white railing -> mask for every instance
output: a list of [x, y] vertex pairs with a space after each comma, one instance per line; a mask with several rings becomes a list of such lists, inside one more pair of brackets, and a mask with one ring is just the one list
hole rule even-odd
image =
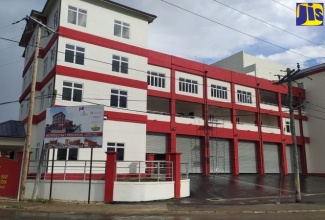
[[147, 110], [147, 113], [152, 114], [164, 115], [168, 115], [169, 117], [170, 113], [166, 112], [155, 111], [151, 110]]
[[150, 182], [173, 181], [173, 162], [167, 161], [119, 161], [117, 164], [117, 168], [116, 181], [123, 181]]

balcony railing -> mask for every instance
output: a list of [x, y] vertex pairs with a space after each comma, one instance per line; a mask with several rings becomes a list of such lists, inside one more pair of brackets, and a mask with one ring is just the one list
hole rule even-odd
[[169, 117], [170, 113], [166, 112], [155, 111], [151, 110], [147, 110], [147, 113], [152, 114], [164, 115], [168, 115]]

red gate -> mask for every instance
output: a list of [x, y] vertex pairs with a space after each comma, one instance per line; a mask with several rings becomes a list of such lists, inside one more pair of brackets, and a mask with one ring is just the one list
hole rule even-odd
[[0, 197], [2, 197], [17, 198], [19, 185], [20, 175], [22, 160], [22, 155], [23, 155], [20, 151], [18, 154], [18, 158], [17, 160], [13, 160], [8, 158], [0, 158]]

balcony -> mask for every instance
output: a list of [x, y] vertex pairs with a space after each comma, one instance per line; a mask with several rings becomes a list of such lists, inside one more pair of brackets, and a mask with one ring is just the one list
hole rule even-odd
[[276, 116], [265, 114], [261, 114], [261, 118], [262, 122], [261, 129], [262, 132], [269, 133], [280, 134], [281, 132], [279, 125], [279, 118]]
[[156, 97], [148, 96], [147, 101], [147, 111], [148, 119], [151, 120], [163, 121], [168, 122], [171, 120], [170, 115], [170, 108], [169, 99], [162, 98]]
[[256, 124], [256, 115], [254, 112], [250, 112], [246, 111], [237, 110], [236, 114], [237, 128], [239, 130], [253, 131], [256, 132], [258, 131], [258, 128]]
[[250, 123], [241, 122], [237, 122], [237, 129], [240, 130], [252, 131], [257, 132], [258, 130], [258, 128], [256, 124]]
[[260, 107], [263, 109], [277, 111], [279, 111], [278, 103], [277, 98], [277, 94], [274, 92], [272, 92], [264, 90], [260, 90], [260, 94], [259, 92], [260, 98]]
[[204, 125], [203, 110], [203, 106], [200, 104], [189, 102], [182, 101], [176, 100], [176, 117], [175, 121], [178, 123], [187, 124], [200, 125]]
[[277, 126], [272, 126], [262, 125], [261, 130], [262, 132], [269, 133], [280, 134], [281, 132], [279, 127]]
[[279, 111], [279, 108], [277, 104], [262, 102], [260, 104], [260, 108], [268, 110], [277, 111]]
[[213, 106], [209, 106], [208, 109], [209, 122], [208, 122], [210, 127], [214, 127], [232, 129], [233, 127], [233, 125], [231, 119], [231, 113], [230, 109], [225, 108], [221, 108]]

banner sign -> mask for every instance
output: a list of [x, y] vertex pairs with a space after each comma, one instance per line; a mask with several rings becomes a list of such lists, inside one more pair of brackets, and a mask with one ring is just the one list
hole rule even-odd
[[98, 105], [93, 106], [84, 106], [62, 107], [58, 107], [48, 108], [46, 112], [45, 140], [44, 141], [46, 148], [101, 148], [102, 146], [103, 125], [104, 111], [104, 106]]

